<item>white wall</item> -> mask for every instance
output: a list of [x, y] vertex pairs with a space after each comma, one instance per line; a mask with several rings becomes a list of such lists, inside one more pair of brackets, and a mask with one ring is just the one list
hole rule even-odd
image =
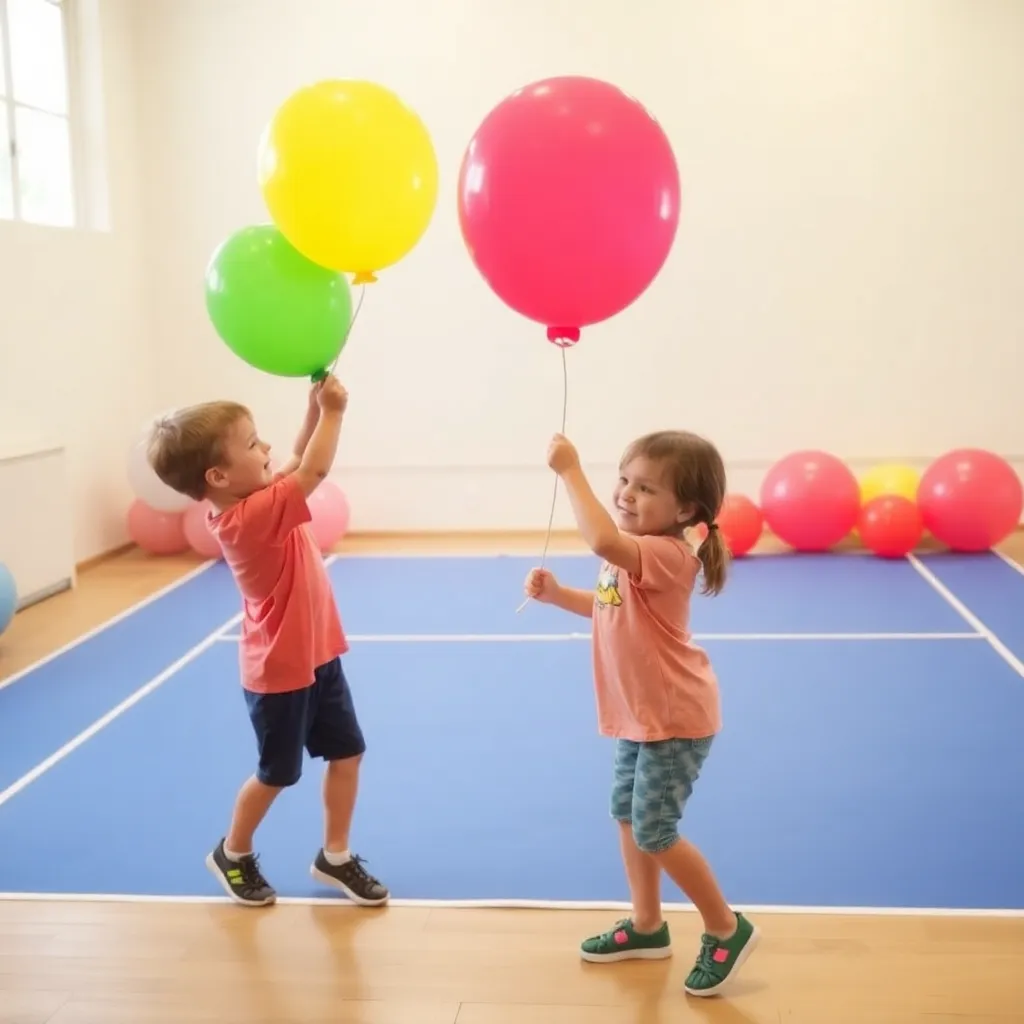
[[647, 428], [682, 424], [716, 438], [732, 468], [734, 488], [753, 491], [771, 460], [796, 447], [826, 447], [862, 466], [891, 455], [921, 462], [953, 445], [983, 445], [1024, 462], [1024, 420], [1015, 394], [1024, 364], [1024, 5], [1016, 0], [713, 0], [653, 0], [627, 7], [617, 0], [344, 0], [148, 0], [140, 10], [140, 123], [147, 210], [148, 326], [159, 369], [153, 407], [229, 395], [252, 403], [269, 439], [286, 445], [303, 408], [302, 384], [263, 377], [231, 356], [208, 327], [201, 276], [215, 244], [243, 224], [267, 220], [254, 176], [258, 136], [277, 104], [301, 84], [321, 77], [367, 77], [396, 89], [426, 119], [442, 165], [442, 192], [434, 223], [418, 250], [371, 288], [340, 371], [353, 394], [337, 475], [352, 497], [358, 529], [543, 527], [551, 490], [542, 455], [561, 412], [561, 368], [540, 328], [509, 313], [479, 279], [462, 246], [456, 222], [455, 183], [464, 147], [487, 110], [518, 85], [555, 73], [584, 73], [609, 79], [642, 99], [663, 123], [675, 146], [683, 177], [684, 211], [677, 245], [661, 277], [637, 305], [609, 324], [590, 329], [570, 356], [570, 432], [604, 482], [624, 442]]
[[[153, 402], [152, 343], [143, 302], [143, 267], [139, 256], [140, 190], [136, 120], [137, 74], [131, 0], [94, 0], [82, 4], [84, 43], [81, 71], [90, 97], [102, 107], [86, 111], [90, 125], [106, 121], [106, 134], [91, 133], [86, 153], [96, 163], [88, 169], [97, 193], [104, 178], [110, 198], [109, 230], [64, 230], [0, 221], [0, 447], [32, 447], [34, 441], [54, 440], [67, 446], [76, 523], [74, 550], [79, 561], [116, 546], [124, 540], [124, 512], [131, 497], [125, 479], [125, 454], [129, 439]], [[18, 497], [2, 495], [5, 503]]]

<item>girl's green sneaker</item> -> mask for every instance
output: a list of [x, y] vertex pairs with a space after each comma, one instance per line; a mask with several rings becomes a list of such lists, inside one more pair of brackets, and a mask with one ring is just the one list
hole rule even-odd
[[660, 928], [654, 933], [640, 933], [634, 930], [631, 920], [624, 920], [617, 923], [614, 928], [602, 934], [588, 938], [581, 945], [581, 958], [588, 962], [613, 962], [632, 959], [664, 959], [672, 955], [670, 937], [667, 922], [663, 922]]
[[719, 994], [754, 950], [760, 937], [759, 930], [743, 915], [737, 912], [737, 929], [729, 939], [724, 940], [705, 934], [702, 938], [702, 945], [694, 966], [687, 978], [684, 987], [685, 991], [693, 996], [706, 997]]

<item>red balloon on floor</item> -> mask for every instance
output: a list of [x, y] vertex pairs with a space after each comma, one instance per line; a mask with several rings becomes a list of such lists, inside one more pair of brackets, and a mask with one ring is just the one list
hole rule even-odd
[[811, 450], [792, 453], [771, 467], [762, 485], [760, 503], [768, 528], [784, 542], [799, 551], [826, 551], [846, 537], [856, 524], [860, 507], [859, 485], [852, 472], [839, 458], [822, 451]]
[[1018, 526], [1024, 506], [1024, 489], [1017, 474], [1007, 461], [992, 452], [975, 449], [960, 449], [946, 453], [930, 465], [923, 475], [918, 490], [918, 502], [925, 528], [951, 549], [966, 552], [987, 550], [1004, 539]]
[[881, 557], [894, 558], [904, 557], [916, 547], [923, 534], [922, 516], [915, 503], [903, 497], [891, 495], [882, 495], [867, 502], [861, 510], [857, 526], [859, 535], [865, 547]]
[[717, 517], [717, 522], [726, 546], [734, 557], [739, 557], [749, 552], [755, 545], [759, 539], [763, 530], [764, 517], [755, 503], [745, 495], [729, 494], [725, 498]]

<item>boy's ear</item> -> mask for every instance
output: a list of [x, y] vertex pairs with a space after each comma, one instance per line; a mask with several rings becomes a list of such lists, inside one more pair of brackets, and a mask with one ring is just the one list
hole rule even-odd
[[225, 488], [228, 483], [226, 475], [220, 467], [212, 467], [206, 471], [204, 476], [207, 486], [212, 489], [216, 490]]

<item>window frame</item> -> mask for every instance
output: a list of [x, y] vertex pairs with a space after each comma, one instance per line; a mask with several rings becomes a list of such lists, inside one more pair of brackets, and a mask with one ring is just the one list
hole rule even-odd
[[[17, 100], [14, 93], [13, 78], [12, 44], [9, 25], [8, 0], [0, 0], [0, 54], [3, 64], [3, 78], [0, 99], [0, 114], [6, 121], [10, 149], [9, 154], [11, 172], [12, 214], [10, 218], [0, 216], [0, 222], [5, 221], [55, 228], [75, 228], [80, 224], [81, 200], [77, 170], [77, 149], [75, 92], [73, 75], [75, 66], [72, 44], [71, 22], [73, 17], [71, 0], [38, 0], [57, 8], [60, 13], [66, 88], [66, 111], [61, 113]], [[70, 223], [58, 225], [26, 219], [23, 213], [20, 180], [20, 167], [16, 113], [18, 109], [25, 109], [63, 120], [68, 131], [71, 217]]]

